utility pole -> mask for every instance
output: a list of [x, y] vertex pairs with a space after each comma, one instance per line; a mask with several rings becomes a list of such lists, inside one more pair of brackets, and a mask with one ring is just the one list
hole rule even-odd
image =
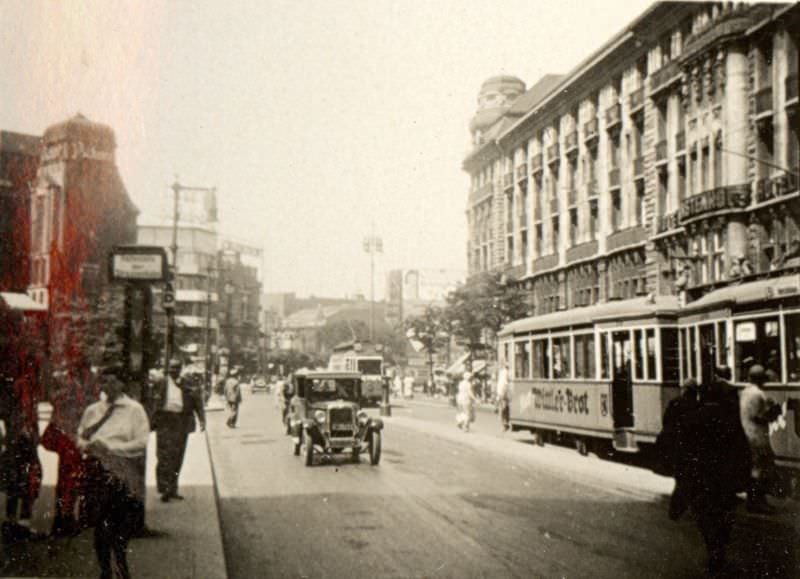
[[365, 252], [369, 253], [370, 257], [370, 335], [369, 333], [370, 342], [374, 343], [374, 327], [375, 323], [374, 306], [374, 259], [375, 253], [382, 253], [383, 247], [381, 238], [375, 235], [374, 230], [374, 222], [371, 226], [371, 234], [363, 239], [363, 247]]

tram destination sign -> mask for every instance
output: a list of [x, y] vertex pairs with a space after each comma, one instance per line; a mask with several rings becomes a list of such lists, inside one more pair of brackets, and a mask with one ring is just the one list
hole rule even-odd
[[116, 246], [110, 254], [109, 263], [109, 276], [112, 281], [129, 282], [161, 282], [166, 281], [168, 268], [166, 252], [162, 247], [154, 246], [141, 246], [132, 245], [128, 246]]

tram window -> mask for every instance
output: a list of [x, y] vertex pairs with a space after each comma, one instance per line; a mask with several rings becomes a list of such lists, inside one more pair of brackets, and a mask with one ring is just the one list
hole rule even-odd
[[788, 381], [791, 382], [800, 383], [800, 314], [791, 314], [785, 316], [786, 342]]
[[549, 378], [549, 364], [548, 343], [547, 339], [533, 340], [533, 378], [545, 379]]
[[679, 383], [679, 353], [678, 330], [674, 328], [661, 328], [661, 357], [663, 366], [662, 369], [662, 379], [666, 382]]
[[575, 378], [584, 378], [595, 379], [595, 367], [594, 334], [587, 334], [585, 335], [578, 335], [574, 337], [575, 343]]
[[647, 380], [656, 380], [657, 377], [656, 372], [656, 354], [655, 329], [649, 329], [645, 331], [647, 359]]
[[503, 363], [508, 364], [510, 356], [509, 353], [509, 349], [510, 345], [507, 341], [504, 345], [503, 350]]
[[696, 334], [694, 326], [688, 329], [688, 345], [687, 356], [689, 360], [690, 372], [690, 376], [698, 378], [696, 350], [697, 352]]
[[676, 346], [680, 353], [680, 372], [685, 381], [689, 376], [688, 367], [688, 356], [686, 355], [687, 347], [687, 328], [680, 328], [680, 342], [678, 346]]
[[530, 378], [530, 349], [528, 341], [515, 343], [515, 353], [514, 376], [517, 378]]
[[765, 368], [768, 382], [775, 382], [780, 381], [781, 372], [780, 361], [780, 328], [777, 318], [760, 318], [755, 320], [739, 321], [735, 324], [735, 339], [736, 381], [747, 382], [747, 372], [752, 365], [759, 364]]
[[717, 344], [717, 364], [720, 366], [728, 366], [728, 350], [727, 329], [727, 325], [725, 321], [717, 323], [717, 333], [718, 337]]
[[608, 333], [600, 333], [600, 351], [601, 373], [601, 379], [610, 379], [610, 370], [608, 340]]
[[639, 380], [644, 379], [644, 339], [642, 330], [634, 330], [634, 345], [635, 367], [635, 378]]
[[570, 365], [571, 361], [570, 356], [570, 338], [568, 336], [553, 339], [553, 379], [565, 379], [570, 378]]

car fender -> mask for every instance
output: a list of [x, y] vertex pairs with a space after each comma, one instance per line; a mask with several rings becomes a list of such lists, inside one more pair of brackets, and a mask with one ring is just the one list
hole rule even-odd
[[371, 418], [368, 424], [368, 430], [379, 431], [383, 430], [384, 426], [384, 421], [380, 418]]
[[303, 420], [303, 429], [307, 436], [309, 436], [314, 443], [321, 446], [325, 446], [326, 444], [325, 437], [316, 422], [312, 420]]

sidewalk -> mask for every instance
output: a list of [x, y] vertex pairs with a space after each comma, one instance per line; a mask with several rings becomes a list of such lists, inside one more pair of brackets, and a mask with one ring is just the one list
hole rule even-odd
[[[184, 501], [160, 502], [155, 485], [155, 433], [148, 443], [147, 474], [146, 524], [156, 536], [132, 540], [129, 547], [129, 561], [133, 577], [164, 579], [222, 579], [227, 577], [216, 498], [215, 482], [205, 433], [196, 432], [190, 436], [180, 480]], [[0, 554], [0, 577], [95, 577], [100, 575], [93, 548], [93, 530], [87, 530], [73, 539], [43, 540], [4, 546]], [[44, 477], [42, 489], [35, 506], [32, 524], [34, 530], [44, 534], [49, 531], [53, 509], [58, 457], [40, 446], [39, 451]], [[0, 492], [0, 505], [4, 505], [5, 497]], [[46, 422], [42, 421], [39, 426], [43, 428]]]

